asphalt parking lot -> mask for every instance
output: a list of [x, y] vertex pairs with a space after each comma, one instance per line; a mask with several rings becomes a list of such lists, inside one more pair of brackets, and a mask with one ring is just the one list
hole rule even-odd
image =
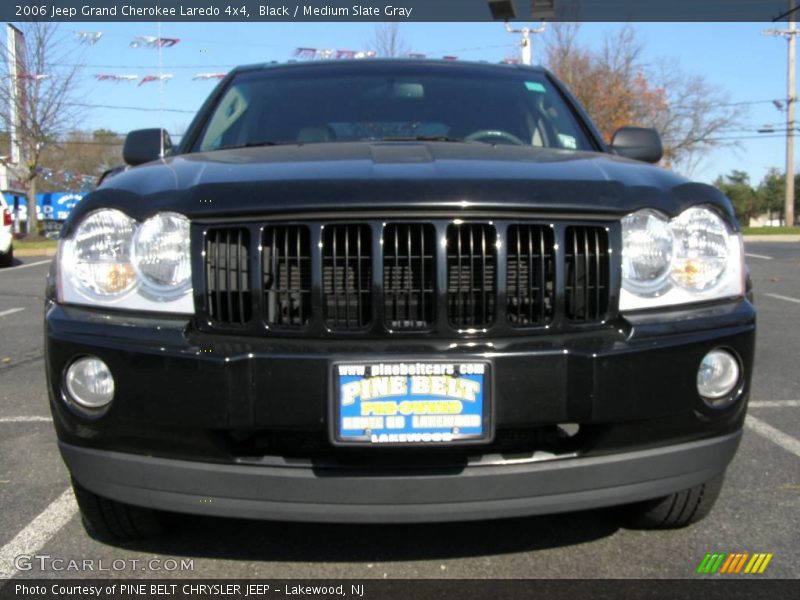
[[[304, 525], [189, 517], [178, 517], [176, 529], [168, 539], [112, 546], [93, 540], [84, 533], [55, 442], [46, 399], [41, 327], [44, 278], [49, 260], [28, 257], [15, 268], [0, 270], [0, 551], [0, 577], [41, 577], [360, 578], [614, 578], [696, 577], [695, 570], [707, 552], [768, 552], [774, 555], [763, 577], [797, 577], [800, 563], [800, 366], [800, 243], [747, 243], [748, 260], [754, 281], [759, 318], [756, 367], [750, 411], [742, 445], [728, 472], [725, 487], [712, 515], [698, 525], [679, 531], [649, 532], [621, 528], [611, 510], [489, 522], [404, 526]], [[28, 570], [16, 568], [14, 557], [33, 554], [54, 559], [90, 561], [96, 570], [68, 571], [33, 562]], [[177, 571], [182, 561], [188, 570]]]

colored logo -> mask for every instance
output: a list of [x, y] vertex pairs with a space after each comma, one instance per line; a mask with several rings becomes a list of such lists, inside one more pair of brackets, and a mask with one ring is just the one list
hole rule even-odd
[[698, 567], [696, 573], [701, 574], [762, 574], [766, 569], [773, 556], [773, 553], [756, 553], [743, 552], [739, 553], [707, 553]]

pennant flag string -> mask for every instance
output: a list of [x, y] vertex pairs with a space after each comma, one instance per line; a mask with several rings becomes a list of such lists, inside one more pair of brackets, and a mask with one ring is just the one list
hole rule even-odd
[[168, 38], [153, 36], [137, 36], [130, 42], [129, 47], [134, 48], [167, 48], [176, 46], [181, 40], [177, 38]]
[[145, 76], [139, 81], [138, 86], [148, 83], [160, 81], [167, 82], [173, 78], [173, 74], [160, 74], [156, 75], [149, 75]]
[[31, 73], [20, 73], [16, 75], [18, 79], [28, 80], [35, 81], [40, 81], [46, 79], [51, 76], [47, 74]]
[[134, 81], [138, 79], [138, 75], [132, 74], [95, 74], [96, 81], [111, 81], [115, 82], [130, 81]]
[[103, 34], [102, 32], [82, 31], [74, 31], [76, 36], [79, 44], [88, 45], [94, 45], [102, 38]]
[[376, 52], [372, 51], [358, 51], [343, 49], [322, 49], [306, 47], [299, 47], [294, 50], [294, 56], [303, 59], [357, 59], [372, 58], [376, 56]]

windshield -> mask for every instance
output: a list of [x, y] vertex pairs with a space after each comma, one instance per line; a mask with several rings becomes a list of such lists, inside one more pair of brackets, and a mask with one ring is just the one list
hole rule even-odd
[[545, 76], [536, 72], [510, 69], [455, 68], [439, 65], [377, 64], [355, 68], [342, 65], [249, 71], [237, 75], [227, 88], [206, 122], [194, 149], [200, 151], [260, 145], [392, 140], [421, 140], [507, 144], [570, 150], [593, 150], [592, 145], [562, 97]]

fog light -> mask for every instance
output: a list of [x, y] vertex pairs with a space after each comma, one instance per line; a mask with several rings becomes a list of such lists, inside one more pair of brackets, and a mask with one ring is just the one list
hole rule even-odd
[[90, 409], [98, 409], [106, 406], [113, 399], [115, 388], [113, 376], [105, 363], [97, 357], [83, 357], [72, 363], [66, 373], [65, 381], [69, 398], [82, 407]]
[[740, 369], [738, 360], [730, 352], [720, 349], [715, 349], [706, 354], [699, 366], [697, 377], [697, 386], [700, 394], [708, 405], [714, 407], [720, 407], [726, 405], [732, 400], [729, 396], [739, 381], [740, 377]]

